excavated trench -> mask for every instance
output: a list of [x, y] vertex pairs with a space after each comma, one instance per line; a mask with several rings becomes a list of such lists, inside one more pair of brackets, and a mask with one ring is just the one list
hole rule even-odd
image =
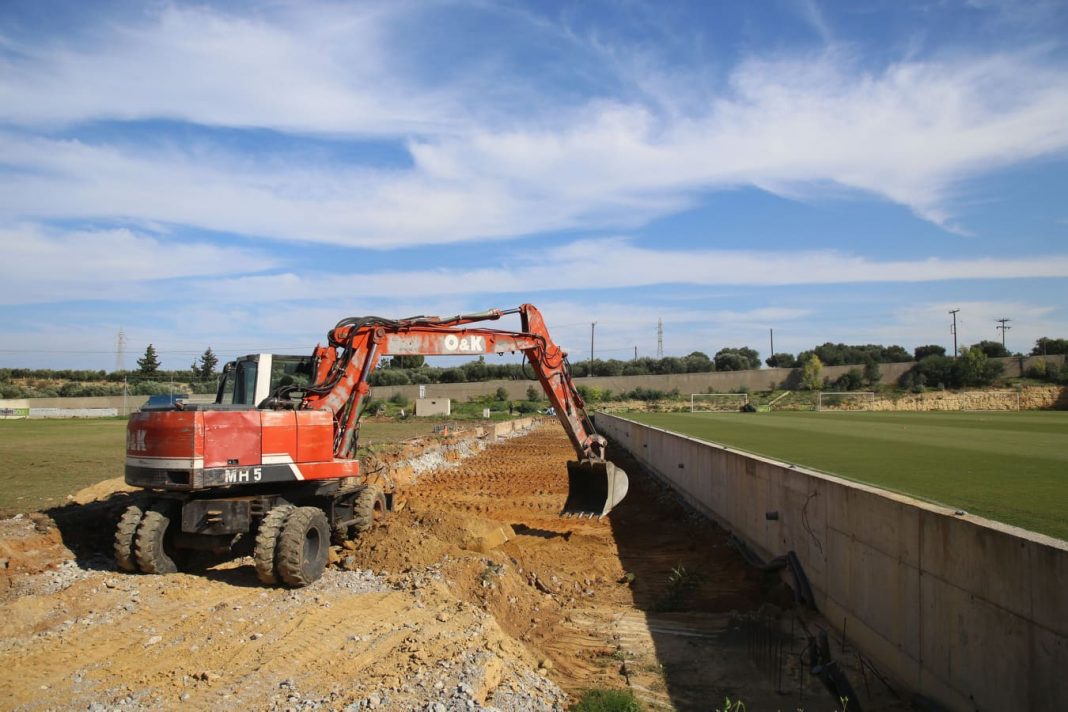
[[[130, 496], [120, 493], [0, 525], [0, 693], [16, 709], [216, 707], [221, 704], [263, 709], [562, 709], [586, 688], [629, 688], [652, 709], [709, 710], [740, 696], [750, 709], [835, 709], [830, 696], [809, 673], [798, 643], [804, 636], [780, 634], [792, 614], [793, 598], [779, 578], [751, 569], [729, 544], [727, 533], [692, 513], [624, 456], [612, 458], [632, 477], [629, 497], [604, 521], [559, 517], [567, 486], [566, 462], [574, 456], [560, 426], [547, 423], [526, 434], [446, 459], [445, 466], [421, 474], [403, 491], [400, 510], [357, 540], [334, 549], [334, 566], [314, 586], [294, 591], [259, 587], [248, 560], [232, 561], [197, 573], [158, 577], [112, 573], [108, 550], [110, 522]], [[886, 695], [869, 695], [868, 709], [891, 708]]]

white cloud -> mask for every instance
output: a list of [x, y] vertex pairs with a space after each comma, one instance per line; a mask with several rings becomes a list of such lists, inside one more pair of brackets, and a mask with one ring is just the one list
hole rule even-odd
[[[3, 247], [3, 258], [0, 262], [0, 283], [4, 284], [0, 304], [20, 304], [95, 299], [162, 298], [164, 287], [151, 286], [161, 280], [180, 278], [219, 277], [247, 271], [255, 272], [276, 266], [274, 260], [254, 251], [223, 247], [206, 243], [169, 240], [136, 233], [128, 229], [60, 231], [49, 231], [35, 225], [24, 225], [0, 228], [0, 243]], [[166, 291], [172, 296], [181, 296], [183, 289], [172, 287]]]
[[85, 120], [167, 118], [228, 127], [270, 127], [282, 130], [377, 134], [395, 134], [448, 123], [450, 110], [432, 88], [405, 89], [389, 64], [387, 29], [394, 16], [411, 6], [404, 3], [370, 3], [340, 7], [320, 3], [313, 7], [276, 5], [241, 17], [214, 8], [164, 4], [158, 12], [108, 21], [80, 43], [9, 39], [10, 53], [0, 67], [0, 114], [8, 121], [27, 125], [44, 124], [61, 125]]
[[577, 289], [610, 289], [671, 284], [762, 286], [844, 284], [893, 282], [908, 283], [971, 279], [1068, 278], [1068, 254], [1009, 259], [927, 259], [912, 261], [879, 261], [835, 251], [795, 251], [653, 250], [618, 240], [582, 240], [553, 250], [532, 254], [514, 264], [471, 269], [395, 270], [364, 274], [269, 274], [214, 280], [202, 286], [204, 292], [222, 299], [241, 299], [243, 295], [257, 295], [257, 299], [275, 300], [312, 299], [323, 293], [343, 293], [348, 296], [371, 298], [394, 291], [402, 284], [406, 297], [481, 294], [528, 294]]
[[[404, 20], [418, 19], [422, 6], [402, 3], [339, 8], [327, 4], [307, 13], [277, 8], [240, 18], [207, 8], [167, 6], [141, 23], [100, 28], [94, 44], [19, 42], [0, 72], [0, 116], [10, 124], [32, 127], [100, 119], [175, 118], [209, 126], [245, 127], [334, 136], [385, 135], [405, 140], [415, 166], [397, 168], [264, 156], [199, 145], [152, 146], [60, 141], [10, 132], [0, 135], [0, 151], [10, 169], [0, 175], [0, 208], [10, 219], [130, 217], [258, 236], [380, 248], [487, 238], [506, 238], [559, 229], [619, 229], [680, 210], [704, 190], [750, 185], [801, 199], [834, 186], [873, 194], [908, 207], [922, 217], [956, 231], [953, 205], [960, 182], [989, 170], [1068, 150], [1068, 71], [1037, 52], [904, 61], [877, 69], [864, 68], [847, 52], [832, 47], [818, 54], [748, 59], [729, 71], [725, 88], [712, 95], [707, 85], [677, 83], [670, 98], [643, 90], [640, 98], [568, 100], [565, 95], [531, 88], [527, 77], [469, 75], [431, 87], [415, 79], [416, 68], [437, 60], [420, 54], [419, 43], [395, 29]], [[651, 62], [614, 64], [623, 85], [660, 86], [663, 69]], [[512, 94], [500, 87], [523, 85]]]

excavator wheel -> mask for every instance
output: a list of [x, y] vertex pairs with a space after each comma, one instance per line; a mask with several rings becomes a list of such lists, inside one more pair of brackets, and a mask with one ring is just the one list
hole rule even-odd
[[297, 588], [309, 585], [321, 577], [326, 567], [330, 542], [330, 529], [325, 513], [316, 507], [299, 507], [292, 511], [283, 524], [277, 546], [275, 570], [284, 584], [292, 588]]
[[380, 486], [376, 485], [369, 485], [358, 493], [354, 501], [353, 512], [354, 521], [350, 526], [350, 530], [354, 535], [367, 531], [377, 521], [385, 516], [387, 506], [385, 496]]
[[275, 584], [279, 582], [276, 571], [276, 555], [278, 547], [278, 539], [287, 518], [295, 508], [293, 505], [284, 504], [272, 508], [262, 519], [256, 535], [253, 555], [255, 567], [259, 580], [266, 584]]
[[116, 564], [121, 571], [134, 572], [138, 570], [136, 558], [135, 542], [137, 529], [144, 515], [144, 511], [139, 505], [130, 505], [123, 513], [116, 528], [114, 540], [114, 549]]
[[172, 502], [161, 500], [155, 502], [144, 515], [136, 530], [135, 555], [138, 568], [145, 573], [156, 574], [177, 573], [178, 566], [175, 560], [177, 553], [171, 542], [173, 530], [167, 531], [179, 510]]

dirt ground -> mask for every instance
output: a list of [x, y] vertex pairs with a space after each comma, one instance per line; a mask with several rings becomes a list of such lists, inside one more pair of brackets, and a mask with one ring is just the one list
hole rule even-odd
[[[749, 710], [836, 710], [832, 697], [804, 669], [800, 630], [778, 644], [793, 602], [781, 581], [746, 566], [721, 529], [688, 512], [630, 461], [616, 460], [632, 477], [628, 498], [604, 521], [558, 517], [566, 492], [566, 461], [574, 457], [564, 433], [554, 424], [491, 446], [461, 461], [422, 476], [406, 490], [402, 508], [358, 540], [336, 548], [324, 579], [300, 591], [265, 587], [257, 582], [249, 558], [205, 566], [196, 571], [164, 577], [116, 574], [109, 549], [114, 521], [133, 496], [115, 480], [92, 487], [61, 508], [0, 521], [0, 696], [11, 709], [251, 709], [564, 710], [587, 688], [628, 688], [651, 709], [713, 710], [727, 697], [744, 699]], [[863, 675], [867, 709], [898, 708], [882, 683]]]

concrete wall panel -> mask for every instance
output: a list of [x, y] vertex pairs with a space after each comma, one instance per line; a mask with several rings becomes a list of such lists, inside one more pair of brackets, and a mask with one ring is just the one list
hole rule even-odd
[[729, 529], [759, 555], [768, 559], [795, 550], [811, 583], [818, 608], [832, 624], [844, 626], [850, 639], [883, 670], [910, 688], [954, 710], [995, 709], [1059, 710], [1068, 708], [1068, 543], [905, 497], [604, 414], [596, 414], [597, 427], [696, 507]]

